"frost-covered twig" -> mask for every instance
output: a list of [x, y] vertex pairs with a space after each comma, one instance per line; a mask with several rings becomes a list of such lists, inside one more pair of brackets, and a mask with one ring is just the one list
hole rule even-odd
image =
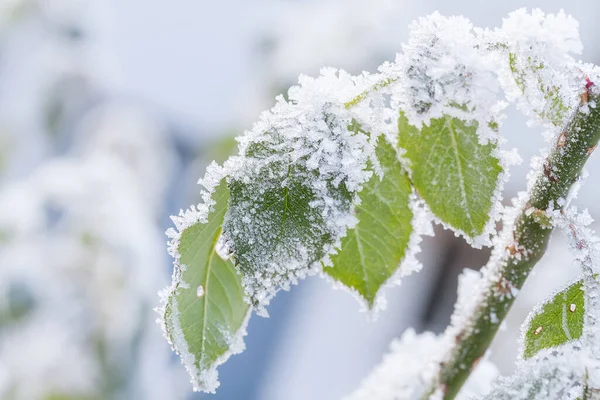
[[531, 270], [544, 254], [552, 229], [547, 212], [561, 208], [572, 186], [577, 180], [585, 163], [595, 148], [600, 137], [600, 110], [597, 106], [600, 96], [590, 83], [590, 90], [582, 98], [581, 103], [555, 141], [553, 149], [540, 168], [538, 175], [528, 193], [515, 207], [514, 218], [506, 218], [504, 227], [488, 263], [483, 270], [483, 278], [478, 295], [474, 302], [476, 306], [464, 314], [459, 309], [446, 333], [457, 344], [451, 348], [441, 364], [440, 372], [425, 395], [426, 399], [434, 393], [442, 395], [444, 399], [453, 399], [458, 393], [474, 367], [485, 353]]

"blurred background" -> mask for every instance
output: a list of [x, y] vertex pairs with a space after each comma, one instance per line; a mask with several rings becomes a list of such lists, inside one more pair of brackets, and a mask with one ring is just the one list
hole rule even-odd
[[[222, 162], [236, 147], [232, 137], [251, 127], [259, 112], [272, 106], [275, 96], [296, 82], [299, 73], [317, 75], [321, 66], [332, 65], [356, 73], [373, 70], [385, 60], [392, 60], [407, 36], [409, 21], [437, 10], [446, 15], [463, 14], [480, 27], [497, 27], [508, 12], [524, 6], [555, 12], [562, 8], [579, 20], [586, 62], [600, 62], [599, 2], [595, 0], [510, 0], [481, 2], [474, 0], [252, 0], [171, 0], [0, 0], [0, 399], [15, 400], [135, 399], [330, 400], [351, 392], [382, 357], [390, 341], [408, 327], [439, 332], [448, 324], [456, 294], [457, 277], [463, 267], [478, 269], [486, 260], [489, 250], [474, 251], [451, 233], [436, 228], [437, 236], [424, 241], [423, 272], [405, 279], [400, 287], [387, 290], [388, 307], [374, 322], [347, 292], [332, 290], [330, 283], [314, 277], [275, 298], [269, 310], [271, 318], [251, 318], [244, 354], [233, 357], [220, 368], [221, 386], [216, 395], [193, 394], [185, 370], [162, 337], [153, 308], [159, 302], [156, 293], [170, 282], [171, 261], [167, 255], [164, 232], [171, 224], [168, 217], [200, 200], [196, 183], [210, 159]], [[522, 293], [490, 355], [502, 375], [513, 370], [520, 324], [534, 304], [577, 275], [562, 237], [555, 235], [549, 252]], [[502, 131], [508, 139], [505, 149], [518, 148], [524, 164], [513, 168], [505, 199], [524, 189], [530, 159], [544, 143], [539, 130], [527, 128], [525, 119], [513, 110]], [[590, 177], [576, 202], [598, 217], [600, 189], [592, 182], [600, 175], [598, 155], [589, 164]]]

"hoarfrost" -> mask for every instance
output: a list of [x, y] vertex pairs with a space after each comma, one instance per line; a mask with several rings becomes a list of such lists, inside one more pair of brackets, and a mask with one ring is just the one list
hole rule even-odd
[[[171, 285], [159, 292], [160, 304], [155, 310], [159, 315], [156, 321], [161, 327], [165, 338], [178, 355], [189, 374], [194, 391], [202, 391], [210, 393], [214, 393], [220, 384], [218, 377], [217, 367], [227, 361], [231, 355], [240, 354], [245, 348], [244, 339], [248, 322], [251, 315], [252, 308], [248, 309], [244, 321], [234, 335], [229, 334], [224, 338], [228, 349], [205, 369], [198, 368], [198, 361], [196, 357], [190, 350], [180, 322], [180, 313], [176, 294], [178, 288], [189, 288], [189, 284], [183, 280], [183, 273], [188, 266], [181, 264], [181, 255], [179, 251], [181, 236], [184, 231], [197, 223], [207, 223], [209, 214], [213, 210], [216, 203], [213, 197], [214, 191], [224, 177], [224, 169], [213, 162], [207, 169], [205, 176], [198, 182], [206, 188], [201, 193], [202, 201], [197, 205], [191, 207], [185, 211], [181, 210], [178, 216], [171, 216], [176, 228], [169, 228], [166, 233], [170, 240], [168, 246], [169, 252], [174, 260], [174, 267]], [[196, 288], [196, 296], [201, 297], [205, 295], [206, 288], [199, 284]]]
[[366, 88], [361, 79], [352, 77], [343, 71], [325, 68], [319, 78], [300, 77], [300, 86], [291, 87], [288, 102], [280, 96], [274, 108], [262, 114], [260, 121], [240, 138], [240, 155], [229, 159], [224, 166], [231, 190], [230, 207], [223, 226], [223, 242], [234, 255], [235, 262], [244, 273], [243, 282], [247, 294], [259, 313], [264, 313], [264, 307], [280, 288], [287, 289], [307, 275], [319, 272], [321, 262], [328, 263], [328, 254], [332, 254], [348, 228], [356, 225], [356, 218], [351, 214], [354, 195], [371, 176], [373, 172], [367, 168], [367, 162], [378, 165], [374, 153], [374, 141], [378, 135], [370, 135], [361, 129], [354, 119], [355, 115], [344, 107], [345, 101], [354, 97]]
[[562, 126], [573, 109], [579, 102], [579, 97], [586, 83], [581, 64], [577, 63], [569, 54], [581, 54], [582, 46], [579, 36], [577, 21], [561, 11], [557, 14], [544, 14], [540, 9], [535, 9], [529, 14], [525, 8], [510, 13], [503, 21], [502, 28], [495, 30], [492, 36], [500, 52], [504, 54], [504, 59], [501, 64], [500, 81], [509, 101], [515, 102], [517, 106], [530, 120], [530, 124], [537, 123], [547, 127]]
[[408, 43], [402, 46], [403, 52], [397, 56], [395, 64], [392, 68], [398, 75], [392, 86], [393, 102], [405, 112], [411, 124], [419, 127], [423, 124], [428, 124], [429, 120], [447, 115], [468, 121], [477, 121], [479, 138], [482, 144], [498, 141], [497, 129], [504, 118], [502, 113], [507, 104], [499, 97], [500, 91], [495, 71], [500, 60], [500, 55], [487, 49], [484, 41], [486, 32], [475, 28], [468, 19], [461, 17], [445, 17], [436, 12], [426, 17], [420, 18], [411, 25]]
[[[450, 343], [442, 336], [437, 336], [430, 332], [416, 334], [414, 330], [410, 329], [403, 334], [401, 338], [393, 341], [390, 346], [390, 352], [384, 356], [383, 360], [361, 384], [359, 388], [344, 400], [414, 400], [421, 399], [429, 385], [439, 371], [440, 367], [441, 356]], [[473, 396], [480, 395], [491, 389], [491, 383], [498, 374], [496, 367], [484, 359], [480, 363], [474, 373], [467, 382], [463, 391], [456, 399], [465, 400]], [[432, 399], [442, 398], [442, 393], [433, 393]]]

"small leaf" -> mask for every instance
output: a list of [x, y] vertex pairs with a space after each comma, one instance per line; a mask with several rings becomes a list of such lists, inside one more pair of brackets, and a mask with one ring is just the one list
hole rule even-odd
[[484, 229], [490, 218], [490, 212], [493, 205], [493, 198], [502, 169], [497, 158], [492, 155], [496, 144], [481, 145], [478, 141], [477, 122], [467, 122], [448, 116], [431, 120], [429, 126], [425, 126], [420, 130], [409, 124], [407, 119], [401, 111], [399, 121], [399, 146], [407, 151], [405, 155], [411, 162], [412, 181], [419, 194], [427, 203], [433, 212], [441, 221], [473, 238], [483, 233]]
[[524, 339], [524, 346], [523, 359], [529, 359], [542, 349], [553, 348], [579, 338], [582, 334], [584, 319], [584, 298], [583, 281], [578, 281], [557, 293], [548, 301], [540, 306], [530, 314], [523, 327]]
[[396, 150], [386, 142], [384, 138], [380, 138], [376, 150], [377, 157], [384, 173], [383, 179], [374, 174], [360, 193], [361, 203], [355, 207], [355, 213], [359, 221], [356, 227], [348, 232], [342, 240], [340, 249], [337, 254], [331, 257], [334, 266], [324, 268], [324, 272], [336, 280], [357, 291], [372, 309], [379, 289], [396, 272], [405, 256], [413, 228], [411, 226], [413, 215], [410, 205], [411, 187], [410, 182], [397, 157]]
[[230, 195], [224, 180], [216, 189], [213, 198], [216, 203], [213, 212], [209, 214], [207, 223], [199, 222], [187, 228], [181, 234], [178, 250], [180, 257], [176, 262], [175, 283], [166, 304], [164, 318], [167, 331], [175, 350], [180, 354], [183, 362], [191, 375], [195, 390], [214, 392], [218, 385], [218, 375], [216, 367], [226, 361], [230, 354], [239, 353], [243, 348], [242, 338], [245, 333], [245, 326], [251, 308], [244, 300], [244, 291], [241, 284], [241, 277], [236, 271], [232, 262], [224, 259], [217, 253], [217, 245], [221, 232], [221, 228]]
[[[541, 118], [549, 121], [557, 127], [561, 127], [570, 114], [571, 110], [564, 98], [561, 87], [552, 84], [552, 79], [547, 78], [552, 73], [557, 73], [553, 71], [548, 72], [549, 67], [541, 61], [537, 61], [528, 56], [523, 56], [519, 57], [513, 52], [509, 52], [509, 66], [515, 82], [522, 93], [532, 105], [534, 111]], [[525, 83], [531, 82], [530, 87]], [[544, 100], [540, 102], [540, 98]]]

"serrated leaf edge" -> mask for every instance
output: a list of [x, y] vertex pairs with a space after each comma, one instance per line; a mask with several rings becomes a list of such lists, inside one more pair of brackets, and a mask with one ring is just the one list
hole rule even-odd
[[[367, 313], [369, 320], [376, 320], [378, 316], [378, 312], [385, 309], [387, 305], [385, 297], [385, 291], [389, 288], [400, 286], [402, 278], [420, 271], [423, 266], [416, 256], [421, 250], [420, 244], [423, 240], [423, 236], [434, 236], [433, 227], [431, 223], [433, 216], [426, 206], [424, 201], [417, 195], [415, 188], [411, 185], [412, 192], [409, 197], [409, 206], [413, 215], [411, 222], [412, 230], [408, 243], [406, 251], [396, 270], [378, 289], [371, 307], [366, 299], [355, 289], [346, 285], [327, 274], [321, 268], [320, 277], [331, 283], [334, 289], [338, 290], [342, 290], [351, 294], [359, 302], [359, 311]], [[405, 162], [398, 154], [397, 146], [393, 146], [396, 150], [398, 162], [405, 168]], [[352, 229], [356, 227], [346, 229], [346, 235]], [[355, 206], [359, 204], [359, 200], [355, 202]], [[358, 192], [356, 197], [360, 197], [360, 192]], [[340, 250], [337, 246], [335, 252]], [[385, 136], [382, 140], [388, 140]]]
[[[204, 179], [199, 181], [206, 189], [201, 192], [201, 202], [196, 206], [192, 206], [185, 210], [180, 210], [179, 216], [170, 216], [175, 226], [165, 231], [168, 238], [168, 252], [173, 258], [173, 269], [171, 285], [159, 291], [160, 304], [154, 309], [159, 315], [156, 321], [161, 327], [163, 335], [170, 345], [173, 351], [180, 356], [180, 359], [190, 376], [194, 391], [203, 391], [209, 393], [214, 393], [219, 385], [217, 367], [224, 363], [233, 355], [241, 353], [245, 349], [244, 338], [247, 334], [246, 329], [253, 309], [250, 305], [240, 327], [229, 341], [229, 350], [215, 360], [208, 369], [201, 371], [196, 365], [197, 359], [190, 351], [178, 318], [176, 292], [180, 286], [185, 287], [186, 283], [182, 278], [187, 266], [181, 263], [181, 255], [179, 251], [180, 239], [184, 231], [197, 224], [206, 224], [210, 213], [214, 211], [215, 202], [213, 195], [216, 188], [225, 177], [222, 168], [213, 162], [208, 168]], [[167, 314], [170, 307], [170, 315]]]

